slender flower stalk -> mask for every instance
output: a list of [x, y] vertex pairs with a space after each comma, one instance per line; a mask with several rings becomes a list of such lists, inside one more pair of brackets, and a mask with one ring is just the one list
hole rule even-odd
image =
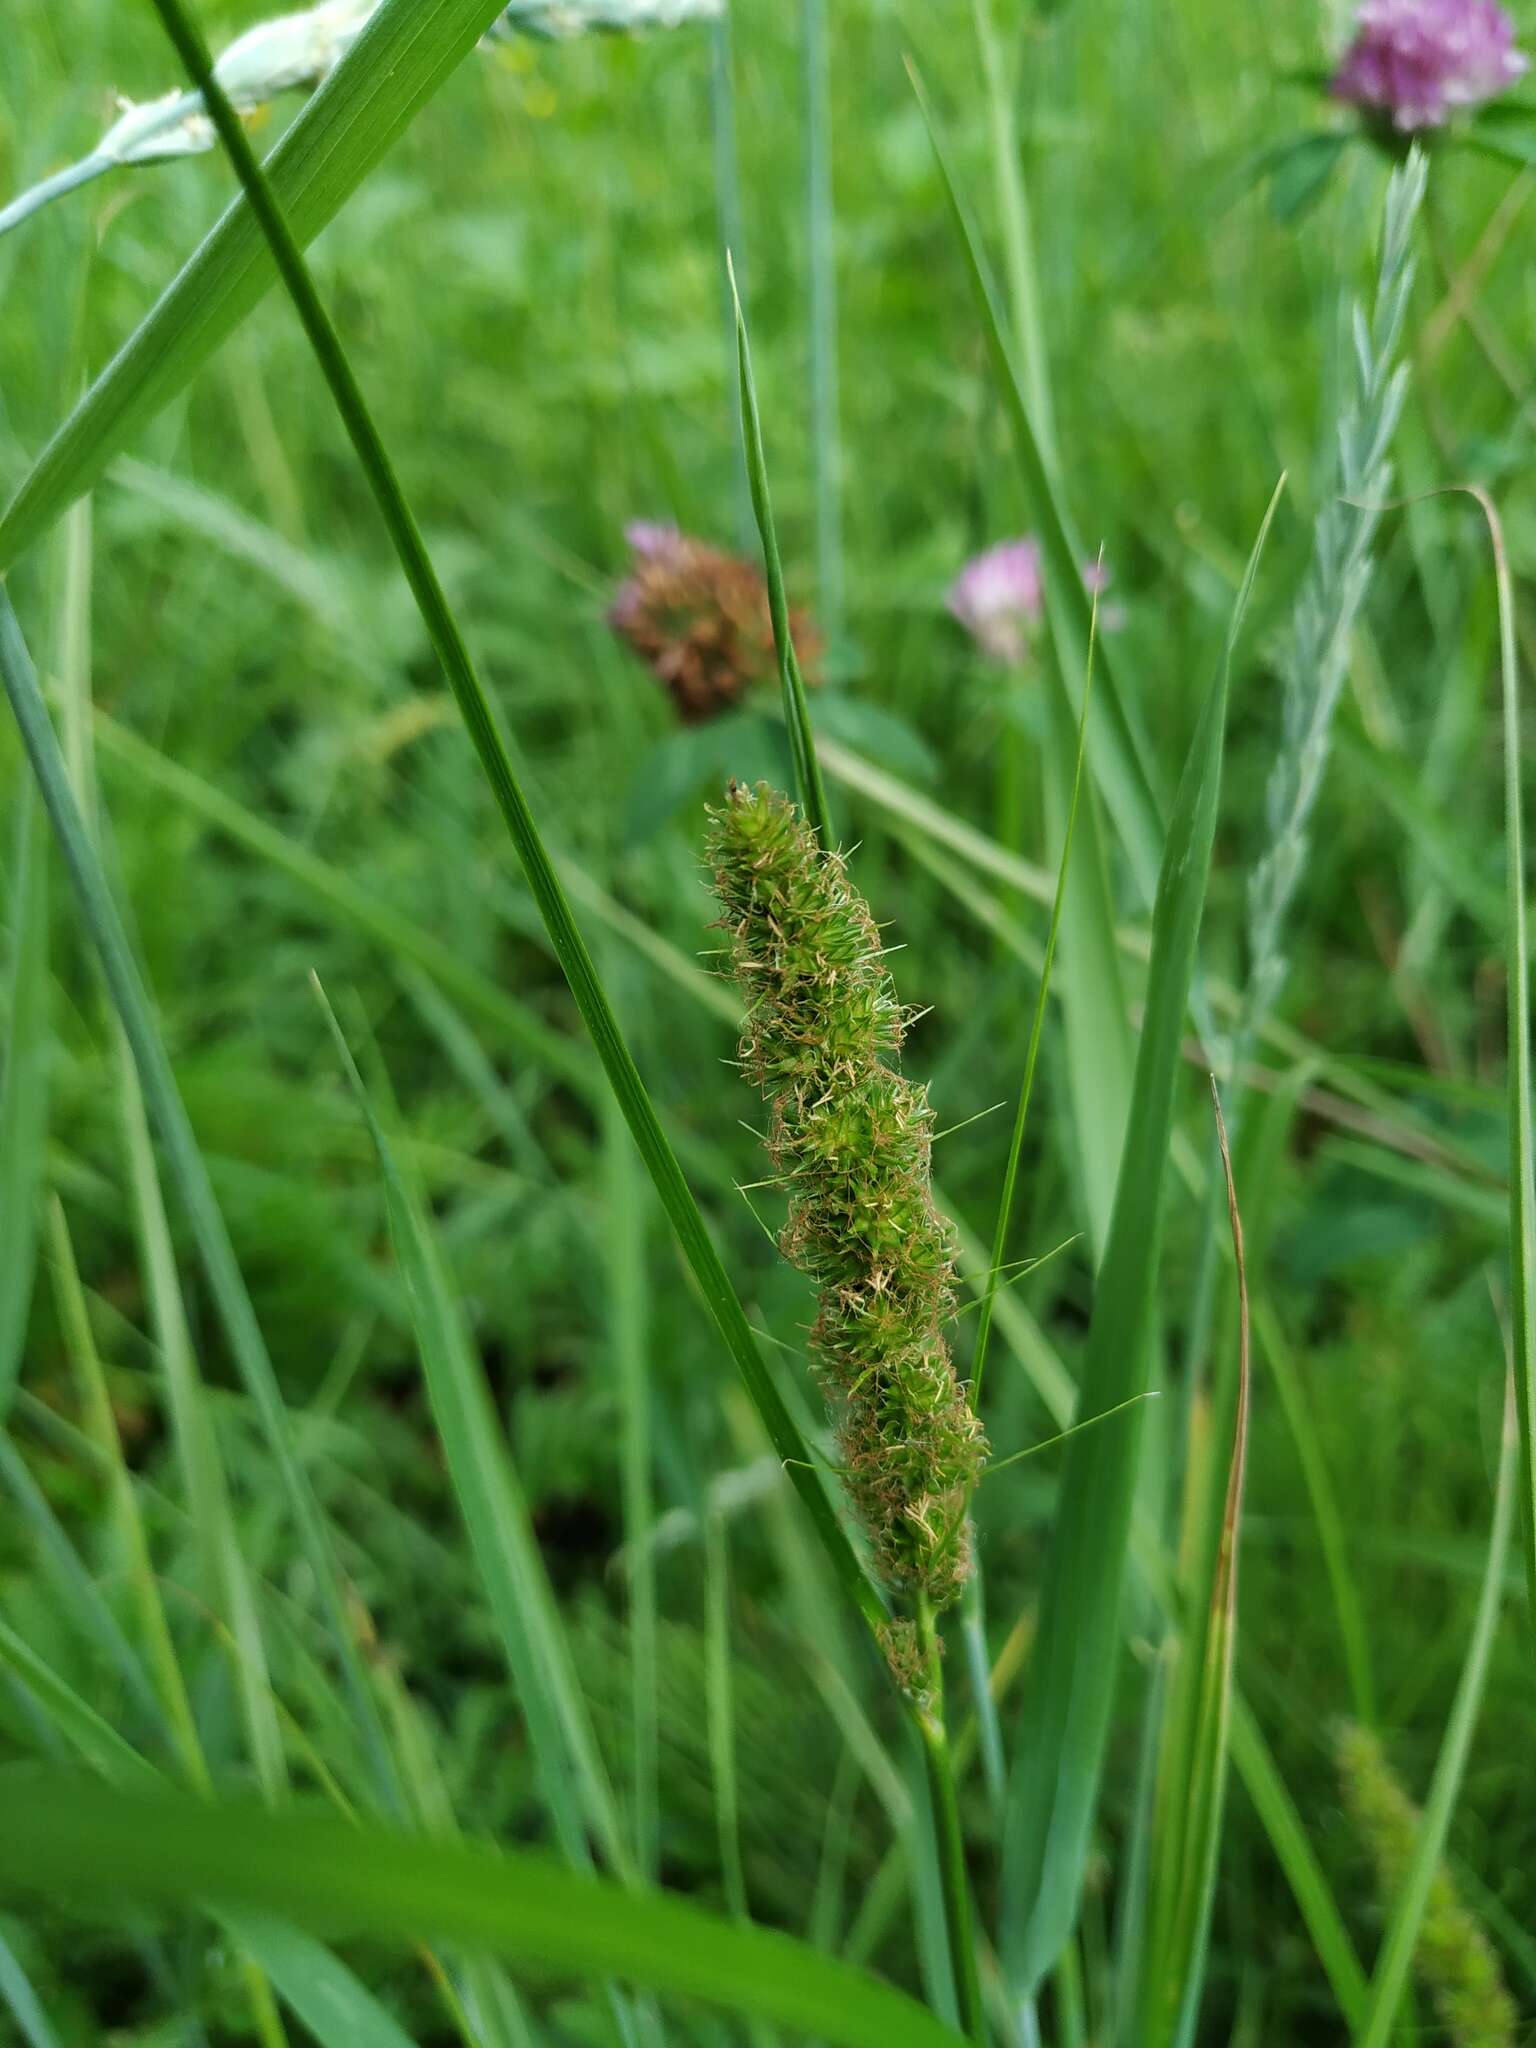
[[[724, 807], [711, 814], [710, 852], [735, 974], [749, 1010], [739, 1055], [743, 1069], [771, 1106], [767, 1149], [791, 1197], [780, 1249], [816, 1283], [820, 1307], [810, 1344], [832, 1398], [845, 1483], [882, 1575], [892, 1588], [935, 1610], [951, 1604], [970, 1572], [970, 1545], [965, 1509], [986, 1449], [982, 1431], [951, 1360], [942, 1329], [952, 1303], [954, 1252], [951, 1229], [934, 1208], [930, 1185], [931, 1113], [925, 1092], [888, 1065], [909, 1022], [892, 989], [877, 928], [837, 852], [824, 850], [787, 799], [761, 784], [754, 791], [733, 783]], [[899, 1678], [916, 1691], [925, 1661], [910, 1626], [895, 1631], [888, 1646]]]
[[[1513, 2048], [1519, 2034], [1518, 2013], [1504, 1981], [1498, 1957], [1477, 1919], [1463, 1902], [1443, 1865], [1432, 1880], [1416, 1951], [1416, 1965], [1454, 2048]], [[1393, 1772], [1375, 1735], [1361, 1726], [1346, 1723], [1338, 1732], [1335, 1747], [1346, 1807], [1374, 1865], [1384, 1898], [1390, 1902], [1407, 1878], [1422, 1817]]]

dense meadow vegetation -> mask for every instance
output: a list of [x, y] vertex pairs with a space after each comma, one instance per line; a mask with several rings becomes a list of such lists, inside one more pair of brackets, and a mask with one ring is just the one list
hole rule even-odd
[[[625, 33], [513, 33], [475, 49], [496, 10], [473, 0], [388, 0], [318, 95], [240, 101], [280, 206], [197, 247], [239, 191], [217, 138], [80, 184], [0, 235], [0, 879], [0, 2040], [76, 2044], [925, 2043], [1516, 2043], [1536, 2017], [1530, 1140], [1518, 700], [1532, 650], [1536, 94], [1479, 0], [1379, 0], [1363, 12], [1488, 45], [1476, 101], [1376, 115], [1327, 92], [1354, 10], [1072, 0], [784, 0]], [[89, 153], [114, 113], [198, 75], [180, 0], [20, 0], [0, 33], [0, 205]], [[242, 0], [202, 19], [215, 52], [262, 13]], [[1210, 1073], [1232, 1136], [1230, 1209]]]

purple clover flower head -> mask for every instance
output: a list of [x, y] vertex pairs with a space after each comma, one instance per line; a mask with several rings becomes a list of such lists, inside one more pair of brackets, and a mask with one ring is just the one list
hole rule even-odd
[[1513, 23], [1497, 0], [1362, 0], [1356, 19], [1356, 32], [1331, 82], [1332, 96], [1387, 119], [1402, 133], [1442, 127], [1457, 109], [1476, 106], [1497, 96], [1528, 69], [1529, 58], [1515, 47]]
[[[1004, 665], [1019, 666], [1031, 658], [1033, 634], [1041, 622], [1044, 602], [1043, 559], [1039, 542], [1031, 535], [993, 545], [970, 561], [955, 579], [946, 595], [946, 607], [990, 658]], [[1112, 579], [1105, 564], [1093, 559], [1082, 566], [1083, 584], [1090, 594], [1103, 594]], [[1124, 608], [1117, 604], [1099, 605], [1099, 630], [1109, 633], [1118, 630], [1125, 622]]]
[[1043, 606], [1042, 558], [1038, 542], [1031, 535], [995, 544], [967, 563], [946, 593], [946, 607], [989, 657], [1005, 665], [1018, 666], [1029, 657], [1032, 634], [1040, 622]]

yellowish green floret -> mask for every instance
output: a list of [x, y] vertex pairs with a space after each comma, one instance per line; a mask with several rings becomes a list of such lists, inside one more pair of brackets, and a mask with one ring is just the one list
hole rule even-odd
[[[1518, 2013], [1505, 1984], [1498, 1958], [1478, 1921], [1461, 1900], [1443, 1865], [1432, 1880], [1415, 1955], [1415, 1967], [1434, 2001], [1447, 2036], [1459, 2048], [1514, 2048], [1518, 2033]], [[1336, 1735], [1336, 1749], [1346, 1806], [1376, 1868], [1384, 1898], [1391, 1900], [1401, 1890], [1413, 1857], [1421, 1815], [1393, 1773], [1374, 1734], [1356, 1724], [1344, 1724]]]
[[907, 1020], [885, 968], [879, 931], [837, 853], [824, 850], [787, 799], [765, 786], [732, 785], [724, 808], [711, 813], [710, 854], [748, 1021], [739, 1049], [742, 1068], [770, 1105], [768, 1152], [791, 1200], [780, 1249], [816, 1285], [820, 1307], [810, 1342], [836, 1412], [841, 1462], [850, 1496], [887, 1583], [941, 1607], [953, 1600], [972, 1568], [966, 1510], [985, 1452], [984, 1436], [953, 1366], [942, 1328], [953, 1306], [954, 1248], [951, 1229], [934, 1208], [930, 1182], [932, 1116], [926, 1095], [885, 1061], [900, 1048]]

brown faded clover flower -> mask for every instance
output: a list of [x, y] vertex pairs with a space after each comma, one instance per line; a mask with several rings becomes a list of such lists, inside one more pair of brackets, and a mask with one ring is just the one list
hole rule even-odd
[[[642, 659], [669, 691], [682, 722], [701, 724], [737, 703], [752, 684], [774, 677], [777, 666], [766, 584], [758, 567], [662, 522], [631, 523], [624, 534], [632, 556], [629, 574], [618, 588], [608, 612], [609, 625]], [[791, 618], [791, 629], [804, 666], [814, 650], [815, 636], [802, 614]]]

